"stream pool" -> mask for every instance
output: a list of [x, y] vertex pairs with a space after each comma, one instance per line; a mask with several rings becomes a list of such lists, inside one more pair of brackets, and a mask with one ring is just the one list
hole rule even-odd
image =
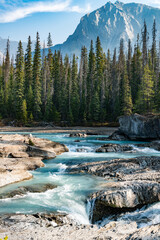
[[[63, 212], [67, 213], [79, 223], [85, 224], [89, 224], [89, 219], [88, 214], [89, 208], [89, 204], [87, 204], [87, 198], [91, 193], [101, 189], [105, 181], [103, 178], [84, 174], [70, 174], [65, 171], [68, 166], [89, 162], [109, 160], [116, 158], [130, 158], [140, 156], [160, 156], [160, 152], [147, 148], [136, 148], [136, 153], [95, 153], [95, 149], [106, 143], [135, 144], [135, 142], [100, 141], [96, 138], [108, 136], [89, 136], [86, 138], [70, 138], [69, 134], [37, 133], [32, 135], [43, 139], [44, 138], [57, 142], [64, 143], [69, 148], [69, 152], [63, 154], [52, 160], [44, 160], [45, 166], [44, 168], [40, 168], [32, 172], [33, 176], [33, 179], [19, 183], [10, 185], [0, 189], [0, 193], [8, 192], [15, 189], [20, 186], [27, 186], [35, 184], [48, 183], [55, 184], [57, 187], [51, 190], [49, 190], [43, 193], [28, 193], [23, 196], [16, 196], [13, 198], [0, 200], [0, 214], [11, 213], [20, 213], [31, 214], [39, 212]], [[149, 224], [156, 223], [160, 223], [160, 203], [156, 203], [131, 213], [122, 214], [117, 220], [122, 221], [137, 221], [139, 227]], [[110, 219], [103, 220], [102, 225], [106, 224]], [[83, 149], [83, 152], [77, 152], [77, 149]], [[80, 142], [75, 142], [75, 140], [80, 140]]]

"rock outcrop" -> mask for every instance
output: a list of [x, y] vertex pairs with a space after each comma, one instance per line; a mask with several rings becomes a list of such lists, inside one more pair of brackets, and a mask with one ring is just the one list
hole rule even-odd
[[128, 159], [115, 159], [108, 161], [103, 161], [88, 163], [82, 163], [67, 170], [76, 173], [74, 172], [88, 173], [103, 177], [108, 180], [113, 182], [107, 182], [102, 185], [103, 190], [95, 193], [91, 196], [89, 200], [91, 205], [91, 211], [90, 216], [93, 223], [100, 220], [110, 215], [124, 212], [128, 211], [132, 211], [147, 204], [156, 202], [160, 201], [160, 157], [147, 157], [143, 156], [145, 157], [140, 157]]
[[129, 141], [130, 140], [128, 136], [121, 131], [119, 130], [117, 130], [111, 134], [108, 138], [107, 140], [122, 141]]
[[119, 131], [118, 133], [114, 133], [110, 139], [114, 139], [115, 141], [115, 137], [116, 135], [118, 139], [120, 134], [128, 137], [129, 139], [134, 140], [151, 140], [160, 139], [160, 117], [158, 116], [150, 115], [152, 116], [143, 116], [136, 114], [129, 116], [123, 116], [119, 118], [119, 122], [120, 126]]
[[112, 144], [104, 144], [104, 145], [97, 149], [96, 148], [96, 152], [103, 152], [101, 153], [110, 152], [129, 152], [133, 150], [133, 147], [128, 145]]
[[87, 137], [87, 134], [85, 133], [73, 133], [68, 136], [70, 137], [78, 137], [83, 138]]
[[126, 181], [124, 182], [106, 183], [105, 187], [106, 189], [105, 191], [101, 191], [93, 194], [90, 199], [90, 200], [93, 205], [92, 210], [93, 208], [93, 213], [91, 213], [91, 221], [94, 223], [112, 214], [117, 214], [119, 213], [132, 211], [139, 207], [156, 202], [160, 201], [160, 184], [156, 183], [157, 182], [145, 181]]
[[34, 170], [40, 167], [44, 167], [43, 159], [49, 159], [54, 158], [58, 155], [64, 152], [68, 151], [68, 149], [65, 145], [57, 143], [44, 139], [36, 138], [31, 135], [21, 135], [15, 134], [17, 135], [0, 135], [0, 163], [1, 161], [0, 170], [0, 187], [13, 183], [25, 180], [31, 179], [32, 177], [31, 173], [27, 172], [30, 170]]
[[125, 159], [116, 159], [96, 162], [84, 163], [68, 168], [67, 171], [74, 173], [87, 173], [99, 176], [104, 177], [108, 180], [119, 181], [143, 180], [152, 181], [156, 181], [160, 183], [160, 157], [147, 157], [142, 157], [133, 158]]
[[50, 190], [55, 188], [58, 187], [52, 184], [34, 184], [36, 185], [28, 186], [23, 186], [19, 187], [12, 191], [3, 193], [0, 194], [0, 199], [11, 198], [15, 197], [16, 196], [20, 196], [24, 195], [28, 193], [36, 193], [47, 192], [45, 191]]

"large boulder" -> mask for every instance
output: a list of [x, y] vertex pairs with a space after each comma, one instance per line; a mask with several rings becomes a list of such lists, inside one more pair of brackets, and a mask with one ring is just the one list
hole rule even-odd
[[119, 130], [117, 130], [111, 134], [107, 139], [103, 139], [106, 140], [122, 141], [129, 141], [130, 140], [128, 136], [121, 131]]
[[96, 152], [100, 152], [104, 153], [109, 152], [128, 152], [133, 150], [133, 147], [128, 145], [112, 144], [104, 144], [104, 145], [97, 149], [96, 148]]
[[51, 151], [53, 152], [46, 150], [48, 149], [43, 149], [33, 146], [28, 146], [27, 151], [27, 152], [30, 158], [31, 157], [41, 157], [43, 159], [51, 159], [56, 157], [56, 155], [54, 151]]
[[106, 184], [106, 190], [102, 191], [92, 194], [90, 200], [92, 208], [91, 207], [92, 210], [90, 216], [92, 223], [94, 223], [110, 215], [125, 212], [132, 211], [136, 209], [145, 205], [160, 201], [160, 184], [156, 183], [157, 182], [145, 181], [128, 181], [124, 182], [120, 182], [110, 183]]
[[151, 115], [152, 116], [143, 116], [136, 114], [129, 116], [123, 116], [119, 118], [120, 127], [119, 130], [122, 134], [124, 134], [132, 140], [147, 140], [160, 139], [160, 117]]

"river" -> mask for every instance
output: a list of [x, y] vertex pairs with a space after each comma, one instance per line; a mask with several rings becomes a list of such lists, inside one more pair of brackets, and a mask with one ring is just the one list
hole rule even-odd
[[[160, 156], [160, 152], [147, 148], [136, 148], [136, 153], [95, 153], [95, 149], [106, 143], [118, 143], [114, 141], [101, 141], [96, 138], [107, 136], [89, 136], [86, 138], [70, 138], [68, 134], [57, 133], [55, 134], [37, 133], [32, 135], [43, 139], [44, 138], [57, 142], [64, 143], [69, 148], [69, 152], [64, 153], [52, 160], [44, 160], [45, 166], [44, 168], [40, 168], [32, 172], [33, 176], [33, 179], [19, 183], [10, 185], [0, 189], [0, 193], [8, 192], [22, 186], [27, 186], [44, 183], [48, 183], [55, 184], [57, 187], [51, 190], [49, 190], [43, 193], [28, 193], [23, 196], [16, 196], [13, 198], [0, 200], [0, 214], [17, 213], [33, 214], [39, 212], [64, 212], [68, 214], [80, 224], [89, 224], [89, 215], [90, 207], [87, 201], [88, 196], [92, 193], [103, 188], [103, 183], [106, 182], [103, 178], [85, 174], [70, 174], [66, 172], [67, 166], [76, 165], [85, 162], [103, 161], [108, 159], [108, 161], [115, 158], [130, 158], [140, 156]], [[156, 223], [160, 223], [160, 202], [130, 213], [123, 214], [116, 220], [123, 221], [136, 221], [140, 227], [150, 224]], [[129, 144], [134, 145], [136, 142], [118, 142], [120, 144]], [[103, 225], [110, 221], [109, 217], [100, 224]], [[77, 152], [77, 149], [83, 149], [82, 152]], [[75, 140], [80, 140], [80, 142], [75, 142]]]

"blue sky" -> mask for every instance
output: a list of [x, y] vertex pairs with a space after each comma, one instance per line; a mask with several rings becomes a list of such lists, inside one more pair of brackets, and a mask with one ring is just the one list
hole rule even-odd
[[[42, 43], [46, 38], [50, 31], [53, 39], [53, 44], [61, 43], [66, 40], [69, 35], [73, 33], [80, 20], [83, 15], [98, 8], [107, 3], [107, 0], [44, 0], [0, 0], [0, 37], [4, 38], [8, 38], [8, 37], [12, 40], [17, 40], [27, 41], [28, 36], [31, 35], [32, 39], [35, 39], [35, 35], [37, 31], [39, 31], [41, 38]], [[160, 7], [160, 0], [122, 0], [123, 3], [133, 2], [144, 3], [156, 7]], [[111, 2], [115, 2], [115, 0], [111, 0]]]

